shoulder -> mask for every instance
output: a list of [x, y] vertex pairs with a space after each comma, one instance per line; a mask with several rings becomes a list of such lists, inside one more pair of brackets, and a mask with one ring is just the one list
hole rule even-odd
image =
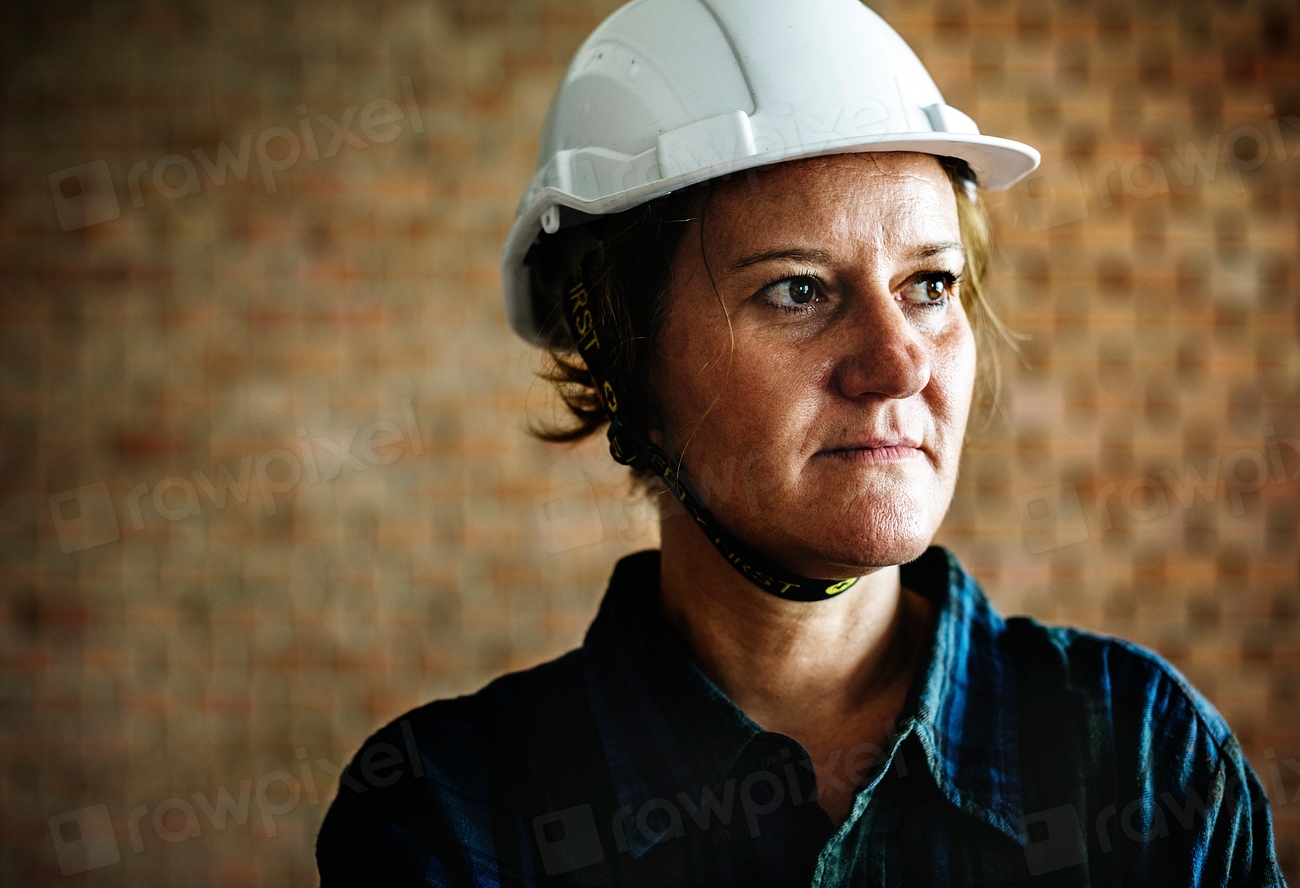
[[529, 806], [548, 773], [563, 774], [565, 760], [577, 756], [591, 759], [594, 731], [586, 699], [581, 650], [575, 650], [537, 667], [501, 676], [473, 694], [431, 702], [401, 715], [369, 737], [339, 776], [339, 788], [317, 840], [317, 858], [324, 885], [341, 884], [365, 870], [384, 869], [380, 884], [404, 884], [408, 873], [442, 872], [440, 884], [479, 884], [479, 873], [496, 871], [511, 854], [498, 846], [502, 818], [513, 820]]
[[1081, 694], [1093, 701], [1107, 705], [1116, 717], [1139, 715], [1166, 728], [1177, 722], [1200, 733], [1213, 745], [1220, 748], [1232, 741], [1232, 732], [1222, 715], [1172, 664], [1155, 652], [1124, 639], [1073, 628], [1044, 625], [1027, 616], [1007, 619], [1005, 636], [1009, 650], [1020, 668], [1029, 668], [1034, 674], [1021, 677], [1021, 686], [1032, 692], [1063, 692]]
[[425, 753], [449, 752], [486, 734], [497, 735], [532, 729], [543, 730], [554, 726], [555, 717], [561, 713], [585, 708], [586, 694], [582, 666], [583, 651], [577, 649], [537, 666], [498, 677], [474, 693], [454, 698], [436, 700], [408, 712], [380, 730], [367, 743], [383, 738], [391, 740], [410, 726]]
[[1004, 639], [1015, 677], [1019, 750], [1026, 796], [1031, 798], [1040, 787], [1058, 790], [1077, 779], [1060, 773], [1069, 770], [1083, 782], [1074, 788], [1088, 799], [1087, 807], [1099, 813], [1112, 804], [1122, 811], [1138, 799], [1195, 799], [1212, 809], [1226, 803], [1230, 808], [1253, 777], [1229, 725], [1211, 703], [1168, 661], [1150, 650], [1121, 639], [1070, 628], [1045, 626], [1029, 618], [1008, 619]]
[[[923, 587], [947, 586], [952, 612], [958, 615], [944, 640], [948, 647], [965, 646], [956, 656], [965, 675], [964, 689], [999, 709], [1001, 739], [1010, 743], [1018, 732], [1021, 758], [1047, 768], [1058, 767], [1076, 755], [1079, 766], [1092, 767], [1108, 756], [1122, 766], [1145, 768], [1154, 754], [1169, 750], [1160, 760], [1185, 771], [1190, 763], [1174, 753], [1191, 749], [1211, 768], [1236, 747], [1232, 732], [1219, 712], [1175, 667], [1158, 654], [1129, 641], [1076, 628], [1046, 625], [1026, 615], [1004, 619], [952, 553], [934, 546], [913, 567], [913, 579]], [[1061, 750], [1056, 757], [1043, 750]]]
[[534, 667], [500, 676], [473, 694], [433, 701], [399, 716], [366, 740], [354, 758], [350, 770], [365, 769], [366, 760], [380, 755], [373, 750], [400, 748], [417, 776], [427, 776], [437, 784], [471, 793], [470, 781], [485, 779], [486, 772], [499, 769], [505, 762], [488, 760], [486, 754], [500, 752], [503, 744], [519, 743], [516, 755], [534, 755], [537, 746], [563, 741], [580, 726], [581, 716], [588, 712], [581, 649]]
[[1021, 788], [1026, 811], [1048, 812], [1067, 802], [1080, 815], [1087, 852], [1125, 869], [1149, 875], [1160, 871], [1163, 884], [1281, 884], [1274, 853], [1267, 797], [1224, 717], [1175, 667], [1158, 654], [1128, 641], [1071, 628], [1051, 627], [1023, 617], [1008, 620], [1001, 640], [1015, 675]]
[[502, 675], [472, 694], [432, 701], [409, 711], [385, 725], [366, 740], [353, 758], [349, 772], [365, 768], [368, 761], [398, 749], [412, 771], [426, 773], [435, 779], [450, 783], [482, 768], [482, 761], [467, 772], [464, 766], [481, 757], [484, 742], [514, 735], [534, 736], [564, 726], [563, 715], [585, 710], [585, 693], [580, 650], [573, 650], [553, 660], [528, 669]]

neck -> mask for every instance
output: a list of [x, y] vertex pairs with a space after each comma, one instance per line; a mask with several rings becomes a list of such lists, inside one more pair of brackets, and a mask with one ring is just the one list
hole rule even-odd
[[729, 565], [689, 519], [675, 518], [661, 522], [660, 605], [670, 626], [704, 671], [751, 718], [766, 729], [817, 742], [816, 734], [853, 732], [876, 734], [865, 722], [879, 720], [885, 732], [903, 702], [925, 641], [921, 629], [930, 613], [926, 601], [902, 588], [898, 566], [879, 568], [836, 597], [818, 602], [788, 602], [758, 588]]
[[837, 827], [847, 817], [868, 767], [886, 747], [924, 654], [936, 611], [923, 597], [902, 587], [898, 566], [877, 569], [837, 596], [817, 602], [786, 601], [751, 584], [724, 559], [688, 517], [661, 520], [660, 607], [670, 627], [702, 669], [744, 713], [764, 729], [792, 737], [810, 754], [816, 775], [818, 803]]

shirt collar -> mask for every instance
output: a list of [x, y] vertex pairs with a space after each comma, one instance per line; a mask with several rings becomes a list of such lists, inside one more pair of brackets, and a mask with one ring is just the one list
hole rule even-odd
[[933, 545], [918, 559], [902, 566], [902, 584], [932, 600], [940, 606], [931, 651], [908, 721], [918, 735], [935, 783], [951, 803], [1017, 841], [1023, 840], [1018, 823], [1024, 814], [1020, 783], [1018, 708], [1015, 672], [1010, 658], [1004, 652], [1006, 626], [975, 581], [949, 550]]
[[[584, 672], [589, 698], [620, 806], [629, 806], [633, 815], [650, 799], [674, 799], [680, 791], [698, 798], [703, 788], [721, 783], [749, 742], [765, 731], [738, 708], [697, 666], [692, 658], [672, 634], [658, 607], [659, 553], [653, 550], [629, 555], [618, 562], [597, 615], [584, 640]], [[1023, 814], [1019, 781], [1015, 681], [1010, 662], [999, 653], [1005, 626], [973, 579], [946, 549], [932, 545], [919, 559], [901, 566], [903, 585], [931, 599], [940, 608], [931, 653], [911, 697], [897, 736], [916, 733], [937, 786], [954, 806], [1019, 840], [1018, 820]], [[656, 842], [635, 828], [626, 832], [630, 852], [638, 858]]]

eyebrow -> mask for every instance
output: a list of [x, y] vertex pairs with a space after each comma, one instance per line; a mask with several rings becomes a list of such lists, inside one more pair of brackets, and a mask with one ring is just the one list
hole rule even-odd
[[[731, 264], [727, 269], [727, 273], [735, 273], [751, 266], [766, 262], [780, 260], [789, 260], [810, 263], [829, 264], [832, 260], [831, 253], [818, 249], [778, 248], [756, 252], [744, 257]], [[961, 242], [937, 242], [923, 245], [910, 252], [905, 258], [913, 260], [921, 260], [931, 258], [952, 251], [960, 252], [965, 257], [965, 248]]]
[[964, 258], [966, 253], [964, 245], [960, 242], [940, 242], [922, 246], [912, 252], [909, 258], [916, 259], [926, 259], [952, 251], [960, 252]]
[[804, 249], [794, 248], [782, 249], [778, 248], [756, 252], [737, 261], [727, 268], [729, 273], [734, 273], [757, 264], [778, 260], [790, 260], [811, 263], [829, 264], [832, 256], [827, 251], [815, 249]]

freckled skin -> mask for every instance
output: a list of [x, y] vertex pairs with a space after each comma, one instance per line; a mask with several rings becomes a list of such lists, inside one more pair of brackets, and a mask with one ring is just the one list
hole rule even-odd
[[[672, 290], [652, 372], [673, 452], [682, 455], [688, 472], [712, 490], [711, 507], [722, 523], [756, 548], [806, 576], [850, 578], [915, 558], [929, 544], [951, 501], [975, 375], [975, 340], [956, 294], [946, 309], [925, 308], [899, 296], [900, 287], [919, 272], [937, 269], [960, 273], [964, 263], [959, 250], [919, 260], [914, 251], [925, 244], [960, 241], [956, 204], [948, 178], [934, 158], [914, 153], [842, 155], [784, 164], [761, 172], [756, 189], [742, 180], [715, 193], [705, 215], [703, 253], [698, 223], [689, 229], [674, 260]], [[814, 272], [827, 284], [827, 301], [817, 314], [789, 316], [754, 294], [773, 277]], [[922, 458], [882, 463], [855, 461], [826, 452], [870, 434], [893, 431], [919, 439]], [[759, 251], [792, 248], [825, 250], [824, 261], [769, 260], [729, 273], [735, 260]]]
[[[936, 614], [930, 601], [901, 586], [898, 565], [915, 558], [928, 546], [951, 501], [975, 376], [973, 335], [955, 292], [946, 307], [928, 309], [917, 298], [921, 276], [961, 272], [964, 262], [959, 247], [920, 259], [920, 247], [960, 243], [956, 202], [945, 172], [929, 155], [893, 153], [833, 156], [784, 164], [760, 171], [756, 190], [744, 180], [716, 191], [702, 226], [691, 226], [674, 260], [667, 311], [651, 376], [667, 427], [650, 434], [682, 460], [720, 521], [750, 545], [802, 575], [823, 578], [862, 577], [847, 590], [822, 602], [790, 602], [760, 590], [731, 568], [690, 518], [661, 506], [660, 607], [672, 629], [706, 672], [755, 723], [801, 742], [811, 756], [818, 781], [818, 803], [837, 826], [849, 815], [855, 793], [857, 751], [884, 748], [924, 658]], [[874, 434], [910, 435], [920, 447], [888, 455], [844, 448]], [[792, 275], [816, 276], [818, 298], [789, 314], [776, 304], [798, 302], [792, 283], [765, 286]], [[768, 259], [731, 272], [738, 260], [762, 251], [795, 249], [823, 251], [815, 257]]]

